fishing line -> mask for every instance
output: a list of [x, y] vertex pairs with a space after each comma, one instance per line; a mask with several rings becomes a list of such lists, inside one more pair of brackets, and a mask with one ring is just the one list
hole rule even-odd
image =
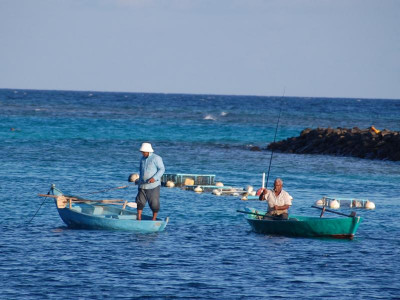
[[105, 192], [116, 189], [121, 189], [130, 187], [135, 184], [130, 184], [128, 185], [122, 186], [109, 188], [107, 189], [97, 191], [93, 192], [88, 192], [84, 194], [92, 194]]
[[[282, 99], [284, 98], [285, 94], [285, 87], [284, 90], [283, 94], [281, 98], [281, 102], [280, 109], [276, 126], [274, 138], [273, 143], [275, 143], [276, 139], [277, 132], [279, 124], [281, 114], [283, 105], [282, 104]], [[270, 170], [272, 162], [273, 152], [274, 152], [272, 148], [271, 153], [270, 160], [268, 170], [266, 183], [265, 187], [267, 188], [268, 187], [268, 183], [270, 172]]]

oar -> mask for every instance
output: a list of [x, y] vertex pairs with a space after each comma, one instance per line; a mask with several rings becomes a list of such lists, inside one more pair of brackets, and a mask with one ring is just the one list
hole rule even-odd
[[[311, 207], [319, 209], [323, 211], [323, 212], [326, 211], [340, 215], [348, 217], [354, 217], [356, 216], [356, 212], [352, 211], [350, 215], [336, 211], [329, 209], [325, 207], [322, 208], [314, 205], [311, 206]], [[321, 216], [319, 217], [322, 217], [322, 213]]]
[[[119, 199], [110, 199], [96, 200], [92, 200], [75, 197], [63, 195], [67, 200], [71, 200], [74, 202], [90, 202], [105, 203], [120, 202], [124, 202], [127, 200]], [[38, 196], [43, 197], [47, 197], [56, 198], [60, 196], [54, 195], [38, 194]]]
[[264, 217], [275, 220], [282, 220], [282, 219], [271, 216], [264, 215], [256, 213], [245, 211], [237, 210], [237, 212], [241, 213], [254, 215], [263, 217], [264, 219]]

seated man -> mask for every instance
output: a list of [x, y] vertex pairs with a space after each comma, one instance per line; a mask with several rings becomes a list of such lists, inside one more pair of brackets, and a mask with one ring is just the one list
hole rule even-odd
[[266, 200], [268, 203], [268, 211], [266, 215], [267, 217], [270, 216], [275, 218], [273, 219], [277, 219], [288, 220], [288, 210], [292, 204], [292, 197], [287, 192], [282, 189], [283, 185], [283, 181], [278, 177], [274, 182], [274, 190], [269, 190], [265, 188], [263, 190], [259, 197], [259, 200]]

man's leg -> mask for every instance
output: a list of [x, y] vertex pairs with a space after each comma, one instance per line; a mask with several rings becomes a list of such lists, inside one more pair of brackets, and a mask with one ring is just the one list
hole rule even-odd
[[147, 190], [148, 194], [148, 199], [149, 205], [153, 213], [153, 217], [152, 220], [156, 220], [157, 215], [160, 208], [160, 199], [159, 201], [160, 195], [160, 186], [157, 186], [156, 188], [149, 190]]
[[138, 193], [136, 197], [137, 209], [137, 220], [141, 220], [142, 216], [142, 212], [146, 203], [146, 197], [145, 192], [144, 190], [139, 188], [138, 191]]

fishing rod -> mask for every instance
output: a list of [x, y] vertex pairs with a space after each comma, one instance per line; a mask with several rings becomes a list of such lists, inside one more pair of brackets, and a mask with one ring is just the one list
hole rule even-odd
[[[281, 102], [280, 109], [276, 126], [275, 131], [274, 139], [273, 143], [275, 143], [276, 139], [277, 132], [279, 124], [281, 114], [282, 110], [282, 104]], [[268, 187], [268, 183], [270, 172], [270, 170], [272, 162], [273, 152], [274, 152], [272, 148], [271, 153], [270, 160], [268, 170], [266, 183], [265, 187], [267, 188]], [[285, 87], [284, 90], [283, 94], [281, 98], [281, 101], [284, 98], [285, 94]]]

